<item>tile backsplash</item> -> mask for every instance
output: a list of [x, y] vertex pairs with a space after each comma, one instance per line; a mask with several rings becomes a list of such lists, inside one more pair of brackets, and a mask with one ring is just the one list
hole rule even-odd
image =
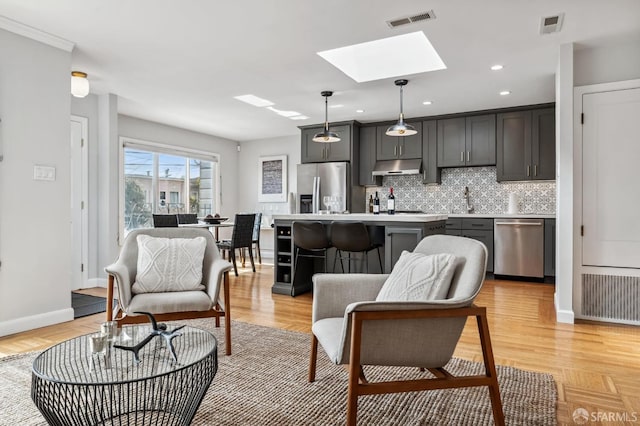
[[420, 175], [392, 176], [383, 177], [383, 187], [368, 187], [366, 191], [368, 201], [370, 194], [378, 191], [382, 210], [386, 209], [386, 198], [389, 192], [389, 188], [393, 186], [396, 199], [396, 210], [419, 210], [428, 213], [466, 213], [466, 204], [463, 196], [464, 186], [469, 187], [470, 201], [475, 213], [484, 214], [501, 214], [507, 212], [509, 193], [519, 194], [519, 213], [534, 214], [554, 214], [556, 207], [556, 182], [550, 181], [496, 182], [496, 167], [470, 167], [468, 168], [447, 168], [442, 170], [441, 185], [423, 185]]

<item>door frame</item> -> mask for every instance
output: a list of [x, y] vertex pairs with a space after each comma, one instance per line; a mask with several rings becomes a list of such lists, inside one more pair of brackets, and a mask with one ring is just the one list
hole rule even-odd
[[593, 274], [623, 276], [640, 276], [640, 269], [628, 268], [583, 265], [583, 255], [582, 238], [580, 230], [583, 220], [583, 127], [581, 121], [581, 115], [583, 111], [583, 99], [584, 95], [606, 92], [619, 91], [640, 88], [640, 79], [631, 80], [574, 87], [574, 96], [573, 100], [574, 110], [574, 138], [573, 175], [574, 179], [573, 186], [573, 233], [574, 237], [573, 242], [573, 305], [576, 318], [582, 318], [582, 274]]
[[[88, 250], [89, 250], [88, 201], [88, 118], [79, 116], [71, 115], [70, 119], [70, 123], [74, 122], [80, 124], [81, 128], [81, 145], [75, 147], [71, 143], [70, 152], [70, 188], [71, 194], [70, 198], [71, 218], [72, 263], [71, 282], [71, 290], [87, 287], [89, 280], [89, 261]], [[81, 253], [80, 257], [81, 267], [73, 264], [76, 259], [74, 252], [77, 249], [73, 246], [77, 241], [80, 241], [80, 246]], [[73, 173], [74, 167], [80, 167], [80, 173]], [[80, 197], [76, 197], [76, 188], [80, 188]]]

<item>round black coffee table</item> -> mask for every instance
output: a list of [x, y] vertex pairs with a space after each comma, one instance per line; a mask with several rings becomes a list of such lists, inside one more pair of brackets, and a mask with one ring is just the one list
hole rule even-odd
[[[174, 361], [163, 338], [156, 337], [140, 351], [140, 362], [136, 364], [132, 352], [110, 347], [104, 354], [93, 354], [89, 344], [90, 334], [65, 341], [46, 350], [34, 360], [32, 375], [32, 399], [49, 424], [56, 425], [116, 425], [120, 424], [149, 425], [189, 425], [217, 371], [217, 342], [214, 336], [207, 331], [188, 326], [179, 331], [183, 333], [173, 340], [178, 362]], [[146, 325], [122, 327], [123, 333], [114, 343], [131, 346], [143, 340], [152, 330]]]

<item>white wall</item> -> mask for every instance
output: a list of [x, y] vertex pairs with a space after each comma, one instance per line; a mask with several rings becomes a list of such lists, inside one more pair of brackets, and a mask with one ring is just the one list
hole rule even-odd
[[580, 49], [576, 47], [574, 55], [574, 86], [580, 86], [619, 81], [623, 81], [636, 79], [640, 77], [640, 40], [623, 43], [615, 44], [588, 49], [586, 48]]
[[[301, 160], [301, 144], [299, 135], [294, 135], [265, 139], [241, 142], [241, 149], [239, 156], [240, 172], [238, 178], [238, 211], [245, 212], [262, 212], [266, 221], [272, 214], [281, 213], [288, 213], [288, 203], [258, 203], [258, 174], [259, 156], [287, 155], [288, 173], [287, 187], [289, 192], [296, 193], [296, 169]], [[268, 230], [262, 230], [260, 238], [261, 251], [264, 257], [273, 257], [273, 232]]]
[[[71, 230], [70, 193], [70, 53], [0, 29], [0, 118], [0, 136], [3, 141], [4, 161], [0, 163], [0, 301], [0, 336], [72, 319], [70, 288]], [[33, 179], [34, 164], [55, 167], [55, 181], [37, 181]]]

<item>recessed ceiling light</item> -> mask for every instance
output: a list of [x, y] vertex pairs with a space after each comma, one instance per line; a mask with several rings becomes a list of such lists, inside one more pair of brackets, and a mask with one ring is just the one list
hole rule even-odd
[[503, 65], [497, 64], [492, 66], [491, 65], [491, 70], [495, 71], [500, 70], [504, 69], [503, 68]]
[[422, 31], [405, 34], [320, 52], [316, 53], [358, 83], [388, 78], [445, 69], [446, 66], [426, 36]]
[[274, 105], [274, 103], [268, 100], [260, 98], [254, 95], [248, 94], [247, 95], [235, 96], [234, 98], [238, 100], [249, 104], [258, 107], [263, 107], [270, 106]]
[[357, 109], [356, 112], [359, 113], [363, 113], [366, 111], [362, 109]]
[[342, 104], [335, 104], [337, 105], [332, 105], [328, 107], [330, 108], [341, 108], [345, 106]]
[[511, 92], [507, 90], [499, 92], [500, 95], [503, 96], [509, 95]]
[[424, 105], [431, 105], [432, 103], [432, 101], [426, 100], [428, 101], [424, 101], [423, 104]]
[[289, 117], [291, 120], [305, 120], [309, 118], [308, 116], [301, 115]]

